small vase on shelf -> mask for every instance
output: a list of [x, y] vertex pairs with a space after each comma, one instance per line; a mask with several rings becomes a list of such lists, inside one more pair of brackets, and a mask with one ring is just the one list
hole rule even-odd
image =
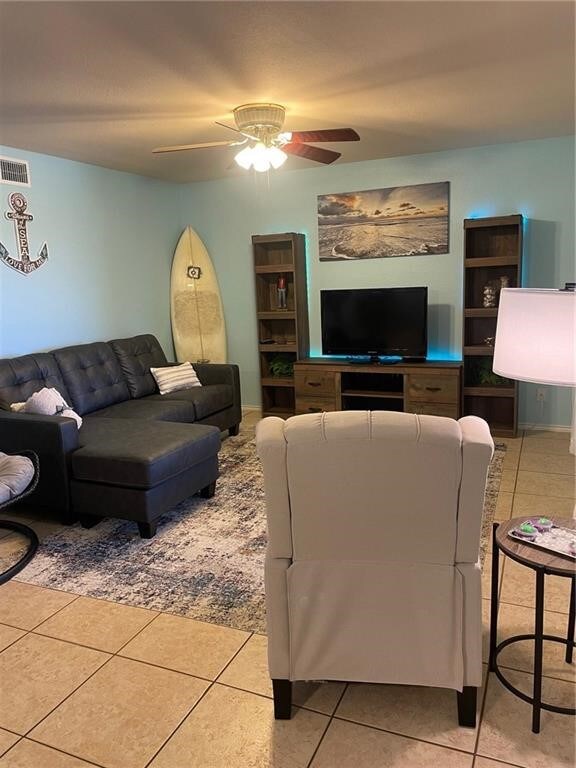
[[483, 295], [482, 304], [484, 308], [495, 308], [497, 305], [497, 291], [494, 283], [490, 280], [483, 288]]

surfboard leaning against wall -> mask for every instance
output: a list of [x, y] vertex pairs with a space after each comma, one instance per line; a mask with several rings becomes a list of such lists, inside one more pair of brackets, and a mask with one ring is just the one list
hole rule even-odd
[[172, 334], [177, 361], [223, 363], [227, 361], [227, 349], [225, 323], [220, 292], [216, 275], [211, 258], [201, 239], [191, 227], [187, 227], [183, 232], [177, 245], [172, 262], [170, 295]]

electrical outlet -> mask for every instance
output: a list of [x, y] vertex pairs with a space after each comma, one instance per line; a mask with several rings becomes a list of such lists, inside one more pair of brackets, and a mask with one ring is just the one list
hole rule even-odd
[[539, 402], [544, 402], [546, 399], [545, 393], [546, 393], [544, 388], [537, 388], [536, 391], [536, 400]]

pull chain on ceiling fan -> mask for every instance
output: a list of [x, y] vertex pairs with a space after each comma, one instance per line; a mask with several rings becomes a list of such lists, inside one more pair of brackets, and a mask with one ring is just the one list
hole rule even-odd
[[218, 122], [216, 123], [245, 137], [237, 141], [221, 141], [156, 148], [152, 152], [159, 153], [234, 146], [243, 147], [235, 156], [236, 163], [247, 170], [252, 167], [260, 173], [272, 168], [278, 168], [285, 162], [288, 154], [329, 165], [340, 157], [341, 153], [311, 145], [307, 142], [326, 143], [330, 142], [359, 141], [359, 135], [351, 128], [287, 132], [282, 131], [285, 118], [285, 108], [281, 105], [270, 103], [251, 103], [237, 107], [232, 111], [237, 128]]

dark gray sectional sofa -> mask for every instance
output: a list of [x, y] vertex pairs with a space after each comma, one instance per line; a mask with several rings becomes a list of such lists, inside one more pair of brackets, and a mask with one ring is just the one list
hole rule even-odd
[[[158, 518], [173, 505], [195, 493], [208, 497], [214, 494], [217, 476], [221, 429], [236, 435], [242, 420], [238, 366], [225, 364], [193, 364], [203, 386], [164, 395], [159, 394], [149, 368], [170, 366], [157, 339], [150, 334], [135, 337], [69, 347], [0, 361], [0, 451], [12, 453], [32, 449], [40, 456], [40, 480], [28, 503], [59, 510], [64, 522], [72, 523], [78, 520], [87, 527], [104, 517], [118, 517], [136, 521], [142, 536], [154, 536]], [[23, 401], [44, 387], [55, 387], [84, 421], [79, 431], [73, 419], [11, 412], [10, 403]]]

